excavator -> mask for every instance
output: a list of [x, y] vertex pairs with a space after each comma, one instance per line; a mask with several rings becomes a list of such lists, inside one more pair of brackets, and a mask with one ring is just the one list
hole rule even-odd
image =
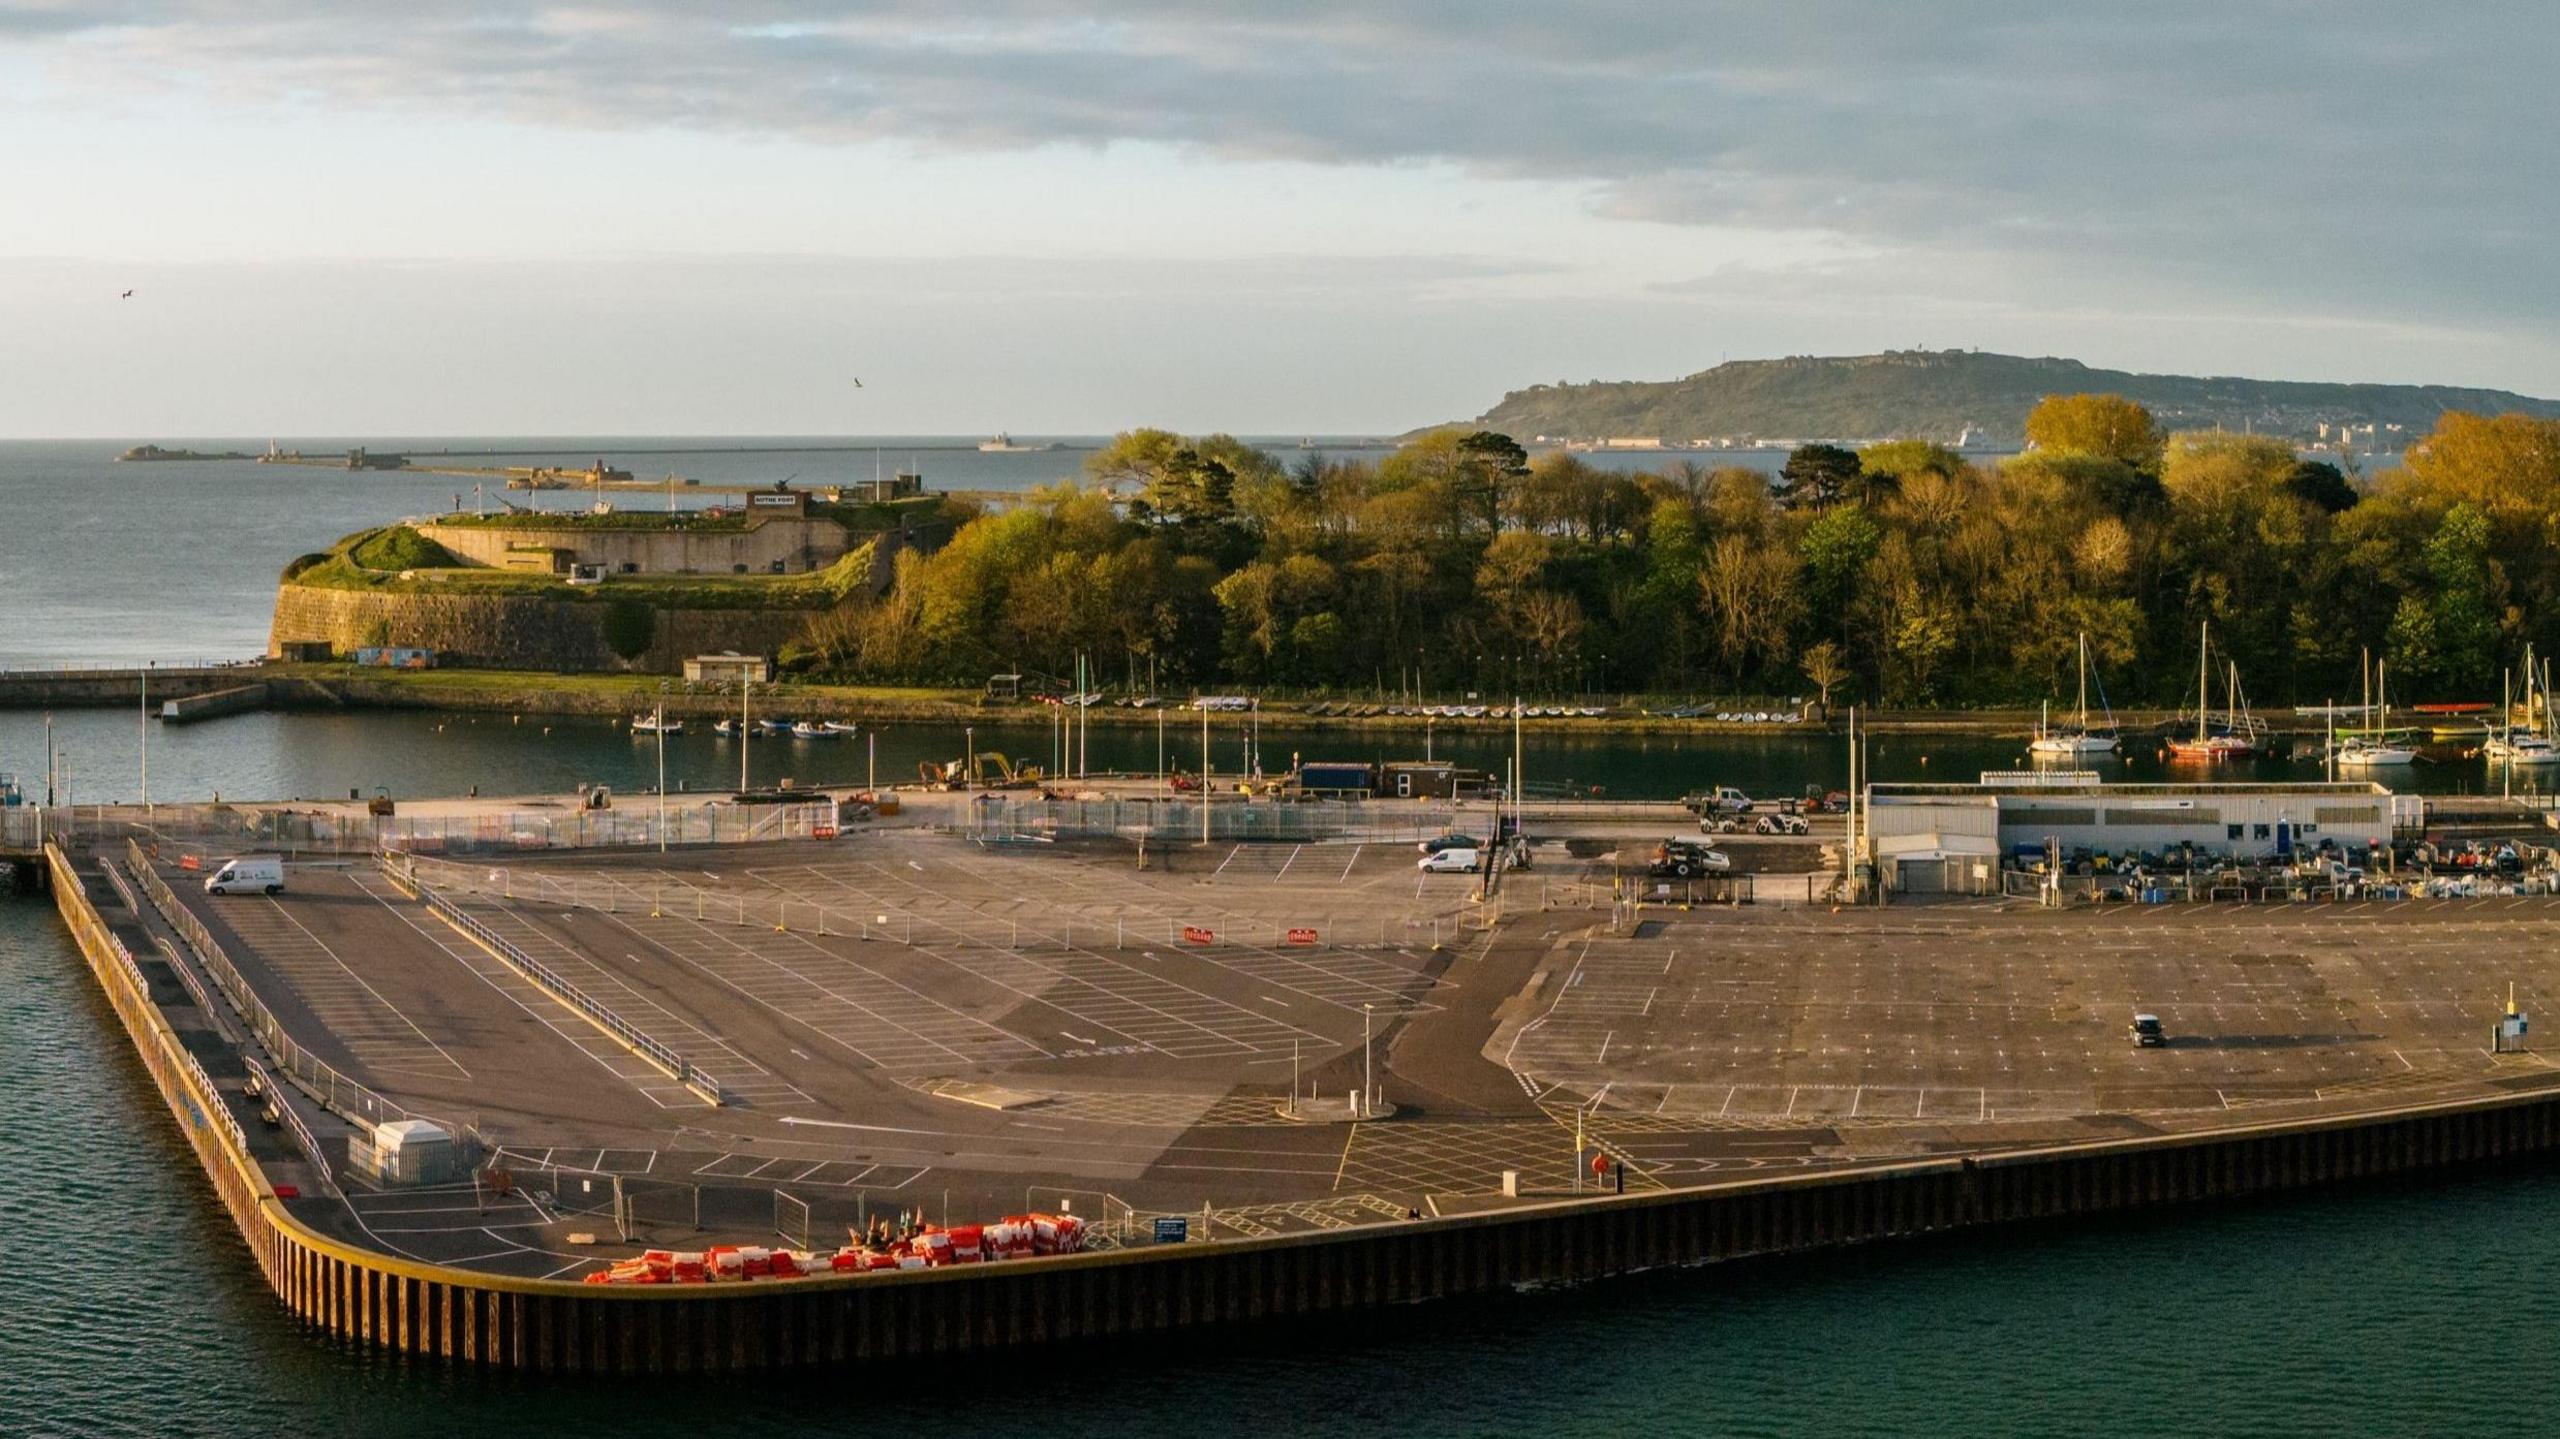
[[975, 756], [975, 770], [972, 774], [968, 759], [955, 759], [945, 764], [924, 761], [918, 764], [919, 778], [929, 787], [946, 790], [1038, 788], [1045, 776], [1041, 767], [1032, 765], [1015, 766], [1002, 752], [980, 751]]

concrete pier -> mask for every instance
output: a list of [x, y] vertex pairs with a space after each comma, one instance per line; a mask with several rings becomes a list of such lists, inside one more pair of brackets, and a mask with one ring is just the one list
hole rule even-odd
[[[318, 1175], [288, 1139], [244, 1116], [242, 1093], [205, 1037], [215, 1021], [164, 960], [137, 954], [142, 907], [104, 908], [123, 885], [106, 864], [47, 849], [56, 901], [95, 978], [272, 1289], [295, 1314], [348, 1340], [480, 1366], [591, 1374], [735, 1373], [947, 1356], [1323, 1314], [2014, 1222], [2198, 1202], [2419, 1170], [2496, 1165], [2560, 1146], [2560, 1086], [2540, 1071], [2517, 1071], [2492, 1090], [2423, 1104], [2373, 1094], [2333, 1112], [2194, 1130], [1875, 1162], [1404, 1219], [1381, 1218], [1335, 1228], [944, 1269], [704, 1286], [597, 1287], [396, 1257], [324, 1233], [298, 1213]], [[1492, 952], [1472, 964], [1509, 963]]]
[[174, 724], [191, 722], [267, 708], [271, 699], [271, 686], [261, 682], [213, 690], [164, 701], [159, 711], [161, 720]]

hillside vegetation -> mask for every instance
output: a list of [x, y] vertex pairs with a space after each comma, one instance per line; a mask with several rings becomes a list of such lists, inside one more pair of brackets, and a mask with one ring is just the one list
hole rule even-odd
[[608, 576], [600, 584], [573, 586], [554, 575], [468, 565], [406, 525], [394, 525], [346, 536], [325, 553], [299, 557], [284, 571], [283, 583], [308, 587], [404, 594], [519, 595], [582, 603], [632, 602], [661, 609], [751, 609], [824, 610], [868, 593], [877, 559], [877, 540], [866, 541], [823, 569], [791, 574], [641, 574]]
[[2499, 391], [2437, 386], [2309, 383], [2141, 374], [2090, 368], [2074, 360], [1952, 351], [1912, 352], [1731, 362], [1675, 381], [1538, 385], [1514, 392], [1469, 425], [1527, 438], [1656, 437], [1681, 443], [1710, 438], [1924, 438], [1951, 443], [1969, 426], [1990, 442], [2014, 446], [2023, 435], [2026, 416], [2042, 398], [2060, 393], [2111, 392], [2133, 399], [2170, 430], [2228, 430], [2312, 439], [2321, 423], [2375, 425], [2375, 436], [2358, 438], [2359, 447], [2395, 451], [2450, 410], [2560, 418], [2560, 403]]
[[1306, 457], [1291, 467], [1233, 438], [1135, 430], [1090, 458], [1089, 477], [1136, 490], [1125, 508], [1094, 489], [1060, 488], [967, 524], [935, 554], [902, 553], [888, 594], [855, 596], [820, 620], [794, 659], [815, 675], [870, 682], [967, 684], [1003, 671], [1065, 678], [1082, 650], [1112, 686], [1368, 693], [1415, 683], [1432, 695], [1801, 694], [1887, 705], [2019, 705], [2072, 694], [2075, 635], [2086, 631], [2113, 702], [2174, 705], [2193, 690], [2200, 622], [2261, 703], [2356, 696], [2361, 649], [2390, 657], [2396, 696], [2495, 699], [2501, 670], [2531, 641], [2550, 654], [2560, 622], [2560, 420], [2449, 413], [2412, 448], [2406, 466], [2363, 484], [2277, 440], [2233, 434], [2166, 435], [2145, 408], [2115, 395], [2056, 396], [2026, 420], [2038, 448], [1992, 465], [1923, 441], [1798, 449], [1778, 484], [1753, 468], [1708, 469], [1669, 455], [1654, 474], [1602, 470], [1565, 451], [1535, 458], [1502, 433], [1434, 431], [1373, 462]]

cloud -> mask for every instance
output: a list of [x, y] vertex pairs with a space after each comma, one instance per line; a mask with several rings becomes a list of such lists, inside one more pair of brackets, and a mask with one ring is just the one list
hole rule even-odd
[[866, 5], [631, 3], [486, 5], [453, 12], [367, 0], [236, 5], [131, 0], [113, 8], [0, 8], [0, 27], [48, 31], [53, 63], [200, 89], [224, 103], [350, 104], [565, 127], [655, 128], [908, 145], [922, 152], [1159, 143], [1207, 154], [1353, 165], [1452, 164], [1477, 175], [1575, 182], [1599, 214], [1633, 223], [1828, 232], [1920, 296], [2004, 273], [2043, 276], [2093, 295], [2165, 294], [2277, 312], [2326, 307], [2523, 332], [2560, 318], [2560, 287], [2548, 283], [2560, 197], [2547, 172], [2560, 143], [2560, 105], [2542, 72], [2560, 17], [2540, 0], [2413, 6], [2402, 0], [2160, 0], [2140, 5], [2058, 5], [2017, 0], [1594, 1], [1533, 7], [1490, 0], [1292, 0], [1292, 4], [889, 0]]

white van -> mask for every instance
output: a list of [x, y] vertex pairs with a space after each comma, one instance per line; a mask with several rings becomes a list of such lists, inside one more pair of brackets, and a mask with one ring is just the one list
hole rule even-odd
[[270, 895], [280, 892], [284, 886], [283, 862], [274, 856], [245, 856], [224, 861], [202, 884], [205, 892], [216, 896], [242, 892], [256, 892]]
[[1469, 873], [1475, 871], [1480, 863], [1479, 851], [1469, 847], [1453, 847], [1422, 856], [1416, 866], [1424, 873]]

